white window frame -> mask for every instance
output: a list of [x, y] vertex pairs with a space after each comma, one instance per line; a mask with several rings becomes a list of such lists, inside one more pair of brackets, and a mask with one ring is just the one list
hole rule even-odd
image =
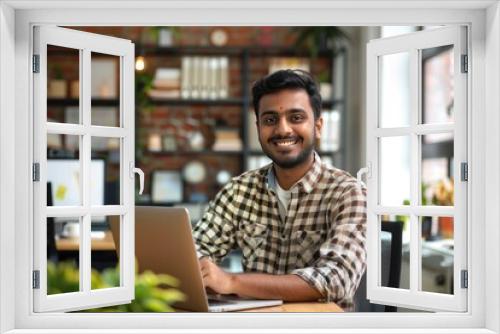
[[[135, 267], [134, 234], [135, 197], [134, 188], [135, 113], [134, 96], [134, 44], [127, 40], [53, 26], [36, 26], [34, 30], [33, 46], [35, 54], [39, 56], [39, 73], [33, 74], [34, 102], [34, 162], [39, 164], [39, 181], [33, 184], [34, 204], [33, 228], [34, 232], [34, 250], [33, 269], [39, 271], [39, 288], [34, 290], [34, 312], [79, 310], [128, 303], [134, 298]], [[47, 217], [79, 217], [80, 242], [79, 249], [79, 276], [80, 290], [76, 292], [47, 295]], [[47, 122], [47, 78], [48, 74], [47, 45], [54, 45], [70, 48], [79, 54], [80, 89], [79, 108], [80, 120], [78, 124]], [[79, 135], [79, 158], [81, 193], [81, 202], [74, 206], [55, 206], [47, 207], [47, 134]], [[120, 286], [95, 290], [91, 290], [91, 215], [100, 215], [105, 216], [120, 215], [120, 245], [119, 264]], [[92, 125], [91, 114], [91, 58], [93, 52], [114, 56], [119, 60], [119, 125], [116, 127]], [[120, 201], [119, 205], [92, 205], [90, 183], [91, 177], [91, 141], [93, 137], [115, 138], [119, 140], [120, 168], [119, 177]]]
[[[231, 328], [258, 332], [258, 328], [288, 328], [285, 332], [330, 332], [387, 333], [389, 326], [395, 332], [428, 333], [454, 333], [461, 332], [500, 333], [499, 249], [500, 191], [499, 128], [500, 90], [500, 10], [497, 1], [435, 1], [431, 2], [411, 1], [303, 1], [229, 2], [219, 1], [203, 2], [186, 0], [182, 2], [136, 1], [123, 2], [109, 1], [25, 1], [7, 0], [0, 3], [0, 158], [0, 305], [0, 333], [42, 333], [44, 328], [66, 328], [65, 332], [94, 333], [111, 333], [110, 328], [130, 328], [129, 333], [153, 332], [143, 328], [165, 328], [164, 332], [172, 332], [181, 328], [190, 328], [192, 333], [209, 327], [205, 332], [224, 332], [216, 328]], [[32, 246], [31, 233], [33, 213], [26, 209], [32, 204], [26, 201], [31, 190], [31, 163], [32, 115], [28, 97], [32, 94], [30, 80], [30, 27], [34, 24], [57, 24], [68, 25], [336, 25], [401, 25], [468, 24], [471, 29], [471, 84], [468, 126], [470, 160], [469, 221], [474, 224], [468, 243], [468, 257], [471, 262], [467, 313], [406, 314], [202, 314], [101, 314], [35, 314], [31, 312], [31, 266], [29, 253]]]
[[[467, 270], [466, 229], [467, 215], [467, 181], [461, 180], [461, 163], [467, 163], [467, 134], [466, 130], [467, 102], [467, 86], [468, 74], [461, 71], [461, 55], [467, 55], [467, 30], [465, 26], [449, 26], [374, 40], [367, 44], [367, 163], [370, 169], [367, 181], [368, 194], [367, 199], [367, 297], [373, 302], [423, 310], [438, 311], [446, 310], [462, 312], [467, 310], [467, 289], [461, 287], [461, 270]], [[422, 269], [421, 226], [418, 219], [423, 216], [454, 216], [454, 235], [453, 266], [454, 278], [452, 294], [433, 293], [421, 290]], [[422, 89], [421, 77], [422, 69], [421, 50], [446, 45], [453, 45], [454, 66], [453, 70], [454, 104], [454, 122], [438, 124], [425, 124], [420, 121]], [[420, 136], [432, 133], [453, 133], [454, 159], [453, 165], [454, 189], [454, 206], [425, 206], [420, 203], [421, 193], [421, 157]], [[381, 286], [380, 281], [382, 274], [380, 243], [381, 234], [380, 217], [385, 214], [409, 216], [410, 247], [409, 272], [410, 284], [409, 289], [399, 289]], [[408, 53], [410, 79], [408, 85], [411, 103], [408, 125], [396, 127], [383, 127], [379, 124], [382, 112], [380, 99], [381, 61], [383, 56]], [[382, 138], [409, 138], [410, 146], [409, 169], [410, 173], [410, 205], [389, 206], [381, 204], [381, 166], [380, 143]]]

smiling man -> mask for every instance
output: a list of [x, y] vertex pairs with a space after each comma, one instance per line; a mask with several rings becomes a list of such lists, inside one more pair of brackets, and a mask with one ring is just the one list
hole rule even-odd
[[[316, 84], [307, 72], [296, 70], [281, 70], [261, 79], [254, 84], [252, 93], [260, 144], [272, 163], [262, 168], [247, 172], [231, 180], [217, 195], [194, 230], [194, 235], [204, 282], [206, 287], [220, 294], [236, 294], [247, 297], [267, 299], [281, 299], [285, 301], [333, 301], [346, 310], [353, 310], [353, 298], [365, 268], [366, 205], [364, 188], [348, 173], [322, 163], [315, 149], [315, 143], [320, 139], [322, 126], [321, 109], [321, 99]], [[217, 264], [231, 249], [242, 249], [244, 273], [234, 274], [223, 271]]]

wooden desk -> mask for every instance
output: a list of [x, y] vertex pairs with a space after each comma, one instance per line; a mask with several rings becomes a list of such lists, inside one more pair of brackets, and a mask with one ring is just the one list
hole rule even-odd
[[343, 312], [342, 308], [340, 308], [337, 304], [333, 303], [304, 302], [306, 303], [284, 303], [283, 305], [268, 307], [258, 308], [239, 311], [242, 312], [258, 312], [262, 313], [277, 312], [331, 312]]
[[[115, 246], [112, 234], [110, 231], [106, 231], [104, 237], [105, 238], [91, 238], [91, 249], [94, 251], [115, 251]], [[56, 241], [56, 249], [59, 251], [79, 251], [79, 246], [80, 238], [61, 238]]]

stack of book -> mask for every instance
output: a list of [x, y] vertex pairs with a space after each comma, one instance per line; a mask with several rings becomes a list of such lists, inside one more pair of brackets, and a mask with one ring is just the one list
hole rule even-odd
[[191, 56], [182, 57], [181, 95], [183, 99], [208, 99], [215, 100], [228, 98], [229, 92], [228, 88], [229, 82], [228, 78], [229, 74], [229, 61], [228, 57], [213, 57]]
[[215, 142], [213, 148], [214, 151], [240, 151], [242, 148], [242, 142], [240, 138], [238, 129], [219, 129], [221, 128], [215, 130]]
[[181, 86], [180, 82], [181, 74], [180, 70], [177, 68], [158, 68], [156, 71], [153, 83], [153, 88], [149, 92], [149, 96], [152, 98], [161, 99], [165, 99], [172, 98], [170, 99], [180, 98], [181, 94]]

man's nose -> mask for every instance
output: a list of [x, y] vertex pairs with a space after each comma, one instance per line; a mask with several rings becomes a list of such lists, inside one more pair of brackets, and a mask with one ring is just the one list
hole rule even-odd
[[275, 132], [278, 134], [283, 136], [284, 135], [290, 134], [292, 131], [290, 125], [285, 117], [281, 117], [283, 118], [280, 118], [275, 129]]

